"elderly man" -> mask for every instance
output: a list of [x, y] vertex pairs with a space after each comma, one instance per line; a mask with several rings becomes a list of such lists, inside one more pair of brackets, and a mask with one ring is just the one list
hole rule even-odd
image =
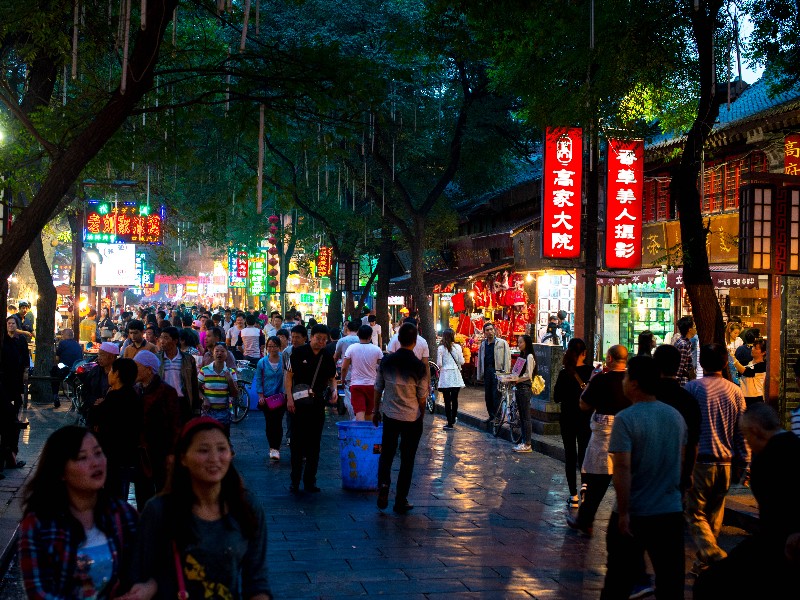
[[487, 424], [494, 417], [498, 404], [498, 390], [496, 372], [510, 372], [511, 368], [510, 355], [510, 347], [506, 341], [496, 336], [496, 331], [493, 323], [487, 321], [484, 325], [484, 338], [479, 348], [477, 368], [477, 380], [484, 382], [485, 394], [485, 404], [488, 415]]
[[148, 499], [162, 490], [166, 482], [169, 467], [174, 459], [174, 451], [180, 431], [181, 421], [179, 400], [174, 388], [162, 381], [158, 374], [161, 364], [157, 356], [150, 351], [142, 350], [134, 358], [138, 368], [137, 381], [141, 385], [142, 397], [142, 432], [140, 464], [135, 479], [135, 488], [137, 508], [141, 511]]
[[99, 398], [104, 398], [109, 388], [108, 374], [111, 370], [111, 366], [114, 361], [119, 355], [119, 349], [114, 343], [108, 342], [103, 342], [100, 346], [96, 360], [97, 366], [88, 371], [84, 378], [83, 393], [83, 401], [81, 411], [84, 416], [88, 419], [90, 409]]
[[178, 348], [179, 333], [176, 327], [167, 327], [162, 332], [160, 337], [161, 351], [156, 355], [160, 362], [159, 376], [176, 390], [181, 407], [181, 422], [185, 423], [194, 416], [200, 416], [202, 404], [200, 398], [196, 364], [192, 356]]

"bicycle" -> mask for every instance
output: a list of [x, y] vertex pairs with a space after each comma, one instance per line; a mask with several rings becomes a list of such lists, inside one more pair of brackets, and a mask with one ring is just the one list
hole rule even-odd
[[249, 411], [249, 387], [252, 383], [255, 375], [255, 369], [249, 360], [236, 360], [237, 368], [236, 367], [237, 376], [237, 388], [238, 394], [232, 400], [230, 406], [231, 422], [237, 424], [244, 420]]
[[522, 429], [521, 420], [515, 397], [515, 392], [514, 377], [510, 374], [497, 374], [498, 386], [501, 397], [498, 407], [492, 420], [492, 431], [495, 437], [499, 436], [504, 424], [508, 425], [512, 443], [516, 444], [520, 443], [522, 436]]
[[436, 400], [438, 395], [439, 368], [435, 362], [429, 360], [430, 377], [429, 392], [426, 401], [426, 405], [427, 409], [431, 414], [435, 413]]

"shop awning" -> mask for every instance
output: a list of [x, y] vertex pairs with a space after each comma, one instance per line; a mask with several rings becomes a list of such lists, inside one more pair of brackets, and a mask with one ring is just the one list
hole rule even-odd
[[[426, 273], [425, 279], [426, 289], [431, 290], [437, 285], [441, 287], [448, 286], [451, 284], [460, 284], [470, 278], [478, 278], [489, 273], [506, 269], [511, 269], [513, 264], [513, 260], [505, 260], [474, 267], [468, 267], [448, 269]], [[396, 291], [409, 288], [411, 279], [409, 273], [405, 275], [391, 279], [392, 291]]]
[[[735, 271], [734, 265], [710, 265], [712, 282], [715, 288], [746, 288], [753, 289], [758, 288], [758, 276], [751, 274], [741, 274]], [[597, 271], [597, 285], [614, 285], [636, 283], [653, 283], [658, 279], [664, 276], [662, 269], [655, 268], [626, 272], [619, 272]], [[683, 268], [667, 271], [667, 287], [672, 288], [683, 286]]]

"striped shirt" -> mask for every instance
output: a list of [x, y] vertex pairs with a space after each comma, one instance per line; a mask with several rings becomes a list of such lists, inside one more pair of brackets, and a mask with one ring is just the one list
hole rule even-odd
[[219, 374], [214, 369], [214, 365], [210, 364], [202, 368], [198, 375], [198, 379], [202, 393], [209, 403], [212, 408], [223, 407], [228, 407], [228, 396], [234, 392], [229, 389], [228, 376], [235, 381], [235, 376], [225, 365]]
[[738, 424], [739, 418], [746, 409], [744, 397], [739, 387], [720, 376], [708, 375], [701, 379], [692, 381], [686, 384], [685, 389], [697, 400], [701, 415], [701, 423], [697, 462], [711, 464], [718, 463], [745, 462], [749, 461], [749, 452]]
[[183, 397], [183, 387], [181, 379], [182, 355], [180, 351], [176, 351], [176, 356], [170, 360], [164, 352], [162, 364], [163, 364], [163, 381], [174, 388], [177, 391], [178, 397]]

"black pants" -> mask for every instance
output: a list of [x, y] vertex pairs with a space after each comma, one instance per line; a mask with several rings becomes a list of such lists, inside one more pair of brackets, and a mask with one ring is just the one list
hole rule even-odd
[[143, 466], [137, 466], [134, 476], [135, 495], [138, 512], [142, 511], [146, 502], [155, 495], [161, 492], [166, 485], [168, 472], [166, 461], [166, 456], [162, 455], [149, 454], [147, 460], [150, 468], [146, 470]]
[[591, 527], [593, 523], [598, 509], [612, 480], [612, 475], [587, 473], [583, 475], [583, 481], [587, 484], [587, 488], [583, 503], [580, 506], [577, 517], [578, 523], [583, 527]]
[[379, 487], [391, 485], [391, 468], [398, 446], [399, 438], [400, 456], [400, 466], [396, 489], [396, 503], [401, 503], [407, 499], [412, 477], [416, 452], [423, 432], [423, 415], [415, 421], [400, 421], [383, 415], [383, 422], [382, 446], [378, 469], [378, 481]]
[[458, 396], [461, 389], [457, 387], [452, 388], [441, 388], [438, 390], [442, 393], [444, 401], [446, 419], [448, 425], [453, 425], [457, 417], [458, 405]]
[[520, 416], [523, 443], [527, 445], [531, 444], [532, 429], [531, 410], [531, 401], [533, 393], [531, 384], [527, 382], [521, 382], [516, 385], [515, 397]]
[[[576, 471], [583, 463], [587, 446], [591, 435], [591, 430], [589, 425], [591, 413], [585, 412], [578, 414], [567, 414], [562, 412], [560, 419], [560, 428], [565, 454], [565, 473], [571, 497], [578, 494], [577, 488]], [[584, 474], [581, 474], [581, 484], [585, 482]]]
[[[325, 417], [325, 410], [324, 405], [296, 405], [294, 414], [292, 418], [292, 430], [290, 446], [291, 456], [291, 483], [296, 486], [302, 481], [306, 488], [315, 487], [319, 460], [321, 438]], [[303, 463], [305, 458], [305, 470]]]
[[489, 418], [494, 417], [496, 411], [499, 403], [498, 400], [498, 394], [496, 372], [484, 372], [485, 402], [487, 411]]
[[7, 463], [15, 462], [18, 449], [20, 430], [17, 420], [17, 410], [14, 405], [11, 397], [0, 396], [0, 472]]
[[56, 364], [51, 368], [50, 377], [52, 378], [51, 385], [53, 395], [56, 396], [58, 395], [60, 389], [61, 383], [66, 377], [70, 372], [70, 367], [66, 366], [60, 369]]
[[264, 408], [263, 411], [265, 419], [265, 427], [267, 439], [270, 449], [275, 449], [279, 451], [283, 436], [283, 419], [286, 408], [284, 406], [274, 409]]
[[655, 574], [656, 597], [660, 600], [675, 600], [684, 598], [685, 563], [684, 552], [684, 527], [683, 514], [679, 512], [649, 516], [632, 516], [630, 520], [631, 535], [623, 535], [618, 528], [618, 513], [612, 511], [609, 523], [606, 541], [607, 545], [607, 571], [604, 587], [601, 594], [601, 600], [627, 600], [634, 584], [649, 582], [646, 575], [644, 559], [644, 551], [649, 555]]

